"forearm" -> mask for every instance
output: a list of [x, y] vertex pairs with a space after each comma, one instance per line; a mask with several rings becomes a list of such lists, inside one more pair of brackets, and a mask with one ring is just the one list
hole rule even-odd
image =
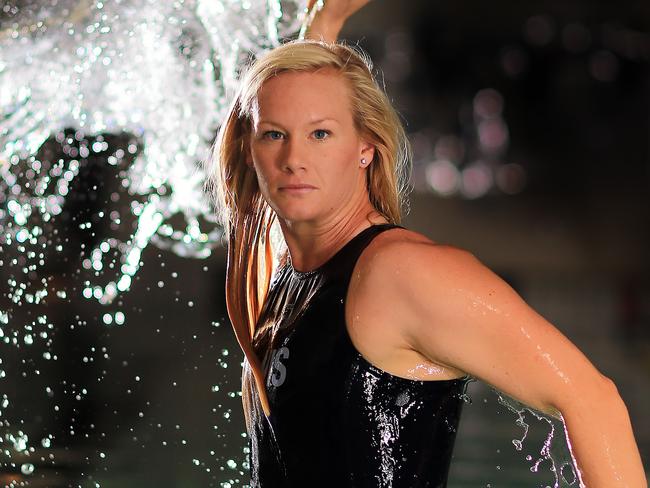
[[323, 40], [331, 43], [336, 41], [339, 33], [343, 25], [343, 22], [331, 21], [318, 16], [317, 15], [308, 28], [305, 37], [309, 39], [319, 40]]
[[571, 402], [571, 405], [558, 409], [562, 412], [572, 453], [577, 463], [581, 478], [581, 487], [594, 488], [647, 488], [647, 482], [626, 406], [612, 383], [607, 385], [603, 394], [580, 402]]
[[304, 37], [312, 39], [321, 40], [331, 43], [336, 41], [340, 31], [348, 18], [368, 3], [369, 0], [326, 0], [323, 2], [316, 0], [308, 0], [308, 16], [313, 16]]

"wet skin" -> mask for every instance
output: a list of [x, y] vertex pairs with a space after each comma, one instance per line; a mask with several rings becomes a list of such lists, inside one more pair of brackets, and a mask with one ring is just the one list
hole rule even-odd
[[[377, 237], [359, 258], [349, 287], [345, 322], [355, 346], [373, 365], [398, 376], [432, 380], [455, 378], [469, 373], [525, 404], [550, 415], [563, 417], [583, 481], [590, 487], [646, 486], [642, 466], [625, 406], [613, 385], [562, 333], [529, 306], [511, 288], [470, 253], [456, 247], [436, 244], [419, 233], [395, 228]], [[248, 159], [256, 174], [262, 194], [277, 214], [294, 268], [303, 271], [315, 269], [369, 224], [386, 221], [372, 209], [365, 185], [365, 167], [360, 166], [361, 157], [371, 162], [374, 148], [354, 128], [346, 82], [330, 71], [311, 73], [283, 73], [264, 83], [253, 118]], [[302, 189], [289, 189], [289, 185], [303, 185]]]

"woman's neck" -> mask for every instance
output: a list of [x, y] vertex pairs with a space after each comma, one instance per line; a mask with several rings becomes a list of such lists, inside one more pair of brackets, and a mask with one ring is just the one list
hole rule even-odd
[[317, 268], [327, 261], [339, 250], [357, 234], [372, 225], [386, 223], [387, 219], [373, 208], [365, 208], [346, 217], [337, 219], [327, 223], [309, 225], [302, 223], [298, 225], [280, 220], [280, 224], [288, 250], [293, 268], [299, 271], [309, 271]]

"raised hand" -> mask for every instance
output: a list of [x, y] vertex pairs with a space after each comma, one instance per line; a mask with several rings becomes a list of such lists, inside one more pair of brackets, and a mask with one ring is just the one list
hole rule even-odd
[[308, 0], [307, 10], [311, 15], [307, 14], [312, 18], [307, 27], [305, 38], [324, 40], [328, 42], [334, 42], [346, 20], [370, 1], [368, 0]]

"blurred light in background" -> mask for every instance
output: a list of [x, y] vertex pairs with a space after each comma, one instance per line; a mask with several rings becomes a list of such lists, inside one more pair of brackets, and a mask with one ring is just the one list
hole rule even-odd
[[504, 193], [512, 195], [519, 193], [524, 189], [526, 182], [526, 173], [524, 169], [521, 165], [514, 163], [508, 163], [497, 168], [495, 176], [495, 181], [498, 188]]
[[529, 18], [524, 25], [524, 34], [527, 41], [533, 45], [538, 46], [546, 46], [551, 42], [555, 34], [555, 23], [551, 17], [547, 15], [536, 15]]
[[619, 68], [618, 58], [608, 50], [601, 50], [592, 54], [590, 58], [590, 74], [597, 80], [603, 82], [611, 82], [615, 80], [618, 74]]
[[564, 26], [562, 30], [562, 41], [566, 50], [572, 53], [580, 53], [585, 51], [590, 47], [591, 41], [591, 33], [583, 24], [575, 22], [574, 23], [570, 23]]
[[[467, 199], [476, 199], [493, 192], [511, 195], [521, 192], [526, 185], [525, 169], [520, 165], [505, 164], [501, 159], [506, 155], [509, 143], [509, 130], [503, 117], [504, 99], [500, 92], [492, 88], [485, 88], [476, 93], [472, 102], [472, 117], [467, 118], [465, 131], [468, 135], [462, 138], [449, 133], [438, 137], [434, 144], [433, 157], [431, 155], [431, 142], [427, 140], [427, 134], [436, 134], [433, 130], [421, 131], [412, 135], [411, 139], [414, 149], [416, 172], [418, 165], [425, 164], [424, 173], [428, 189], [441, 196], [447, 197], [456, 196]], [[422, 186], [416, 184], [416, 189]], [[469, 160], [470, 155], [475, 158]]]
[[426, 175], [427, 181], [433, 191], [442, 196], [450, 196], [456, 194], [460, 187], [460, 174], [456, 166], [447, 160], [437, 160], [428, 164], [426, 168]]
[[461, 176], [461, 192], [464, 197], [470, 199], [478, 198], [485, 195], [491, 188], [493, 184], [493, 177], [491, 168], [484, 162], [479, 160], [466, 166], [462, 171]]
[[434, 154], [436, 159], [443, 159], [459, 164], [463, 161], [465, 154], [465, 147], [463, 141], [458, 137], [454, 135], [446, 135], [439, 138], [435, 145], [435, 150]]
[[502, 68], [505, 74], [510, 78], [516, 79], [523, 75], [526, 70], [527, 70], [529, 62], [528, 55], [525, 50], [519, 46], [511, 45], [501, 49], [500, 60]]

